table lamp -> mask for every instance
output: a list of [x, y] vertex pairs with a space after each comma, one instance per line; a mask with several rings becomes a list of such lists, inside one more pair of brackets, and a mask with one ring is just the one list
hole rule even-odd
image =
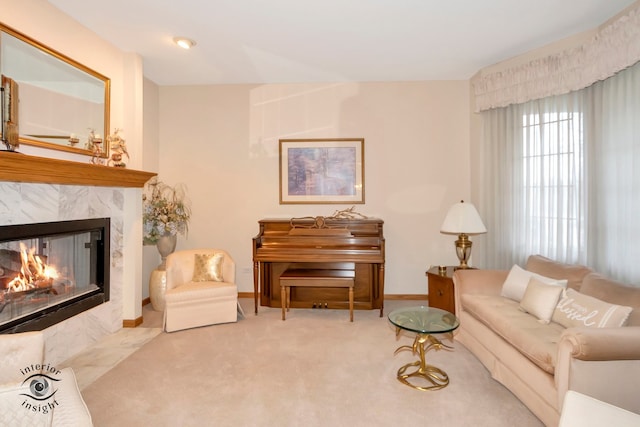
[[487, 232], [486, 228], [473, 204], [461, 201], [450, 208], [441, 227], [440, 233], [445, 234], [449, 234], [458, 235], [458, 240], [455, 241], [456, 253], [460, 261], [458, 268], [464, 269], [469, 268], [467, 262], [471, 256], [472, 243], [469, 239], [469, 235], [483, 234]]

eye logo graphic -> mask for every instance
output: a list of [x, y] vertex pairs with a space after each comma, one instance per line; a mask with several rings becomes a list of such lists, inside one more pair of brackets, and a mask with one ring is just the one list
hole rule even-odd
[[21, 393], [21, 395], [29, 397], [34, 400], [39, 401], [44, 401], [54, 396], [57, 391], [58, 390], [53, 388], [53, 383], [61, 380], [43, 374], [33, 374], [25, 379], [22, 384], [25, 384], [29, 382], [29, 393]]

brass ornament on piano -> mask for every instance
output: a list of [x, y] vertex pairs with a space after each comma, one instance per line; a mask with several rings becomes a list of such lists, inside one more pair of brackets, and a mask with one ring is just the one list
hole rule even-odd
[[367, 219], [368, 217], [355, 211], [355, 205], [350, 208], [345, 209], [336, 211], [331, 218], [340, 219]]
[[[291, 217], [290, 224], [292, 228], [317, 229], [334, 229], [338, 228], [342, 229], [346, 229], [346, 226], [330, 225], [331, 220], [356, 219], [368, 219], [368, 217], [355, 211], [355, 205], [350, 208], [335, 211], [333, 215], [328, 217], [320, 216], [313, 217], [311, 216], [292, 218]], [[309, 220], [314, 220], [310, 225], [308, 222]]]

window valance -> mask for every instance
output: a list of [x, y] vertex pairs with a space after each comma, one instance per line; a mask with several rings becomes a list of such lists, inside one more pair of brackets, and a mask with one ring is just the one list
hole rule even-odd
[[476, 112], [566, 93], [587, 87], [598, 81], [603, 80], [640, 61], [640, 1], [600, 28], [590, 40], [578, 46], [566, 49], [558, 53], [533, 60], [527, 63], [502, 70], [484, 74], [481, 70], [471, 81], [475, 98], [475, 108]]

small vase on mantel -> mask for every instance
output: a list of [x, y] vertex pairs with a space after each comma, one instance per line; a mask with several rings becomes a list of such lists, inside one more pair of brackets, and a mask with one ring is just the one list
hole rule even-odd
[[152, 306], [155, 311], [164, 311], [165, 305], [166, 279], [166, 260], [167, 256], [174, 252], [177, 241], [177, 235], [165, 234], [158, 239], [156, 246], [161, 256], [161, 263], [151, 274], [149, 285], [149, 296]]

